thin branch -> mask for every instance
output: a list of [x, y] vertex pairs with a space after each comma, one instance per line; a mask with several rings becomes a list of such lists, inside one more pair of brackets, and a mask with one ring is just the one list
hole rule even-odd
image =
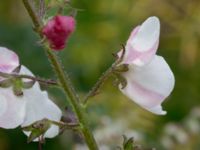
[[[89, 128], [85, 110], [82, 108], [79, 102], [79, 97], [77, 97], [75, 90], [74, 92], [74, 87], [72, 86], [68, 76], [67, 73], [65, 73], [61, 65], [56, 56], [49, 47], [44, 45], [42, 46], [44, 46], [46, 53], [55, 73], [57, 76], [60, 84], [65, 93], [66, 97], [70, 98], [69, 99], [69, 101], [81, 125], [81, 128], [80, 128], [84, 136], [84, 137], [89, 149], [92, 150], [98, 150], [98, 147], [93, 135]], [[29, 14], [32, 19], [33, 23], [35, 24], [36, 30], [39, 34], [42, 39], [43, 36], [40, 31], [41, 28], [40, 21], [36, 14], [32, 8], [30, 2], [27, 0], [23, 0], [23, 2]]]
[[125, 47], [126, 46], [122, 45], [122, 53], [120, 57], [118, 57], [118, 59], [112, 64], [110, 68], [109, 68], [104, 72], [96, 83], [84, 98], [83, 101], [83, 105], [85, 105], [90, 97], [92, 97], [96, 95], [97, 93], [98, 95], [99, 90], [104, 84], [107, 79], [112, 75], [115, 69], [115, 67], [121, 63], [124, 57], [125, 53]]
[[39, 0], [39, 15], [40, 19], [42, 19], [45, 13], [46, 9], [45, 4], [45, 0]]
[[0, 76], [6, 78], [12, 77], [10, 78], [14, 77], [15, 78], [23, 78], [28, 79], [39, 82], [40, 83], [46, 85], [51, 85], [58, 86], [59, 84], [55, 81], [51, 79], [43, 79], [36, 77], [22, 74], [10, 73], [12, 74], [1, 72], [0, 71]]
[[98, 94], [99, 93], [99, 89], [102, 87], [105, 82], [111, 75], [113, 71], [113, 66], [115, 65], [113, 65], [104, 72], [96, 83], [84, 98], [83, 100], [83, 104], [85, 105], [90, 97], [92, 97]]
[[49, 120], [51, 123], [60, 127], [67, 126], [68, 128], [79, 127], [80, 125], [81, 124], [75, 123], [68, 123], [60, 121], [58, 122], [53, 120]]
[[34, 9], [29, 0], [22, 0], [26, 9], [28, 12], [28, 13], [32, 20], [34, 25], [34, 30], [39, 33], [40, 37], [44, 37], [43, 36], [40, 31], [41, 27], [42, 27], [42, 23], [40, 19], [37, 15], [37, 14]]

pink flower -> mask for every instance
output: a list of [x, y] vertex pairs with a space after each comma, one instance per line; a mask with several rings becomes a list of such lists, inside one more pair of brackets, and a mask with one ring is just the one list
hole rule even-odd
[[59, 50], [57, 51], [64, 49], [66, 44], [66, 40], [68, 39], [72, 32], [73, 33], [75, 29], [75, 19], [73, 17], [69, 16], [64, 16], [58, 15], [56, 16], [50, 20], [48, 22], [44, 27], [42, 31], [44, 35], [45, 35], [48, 40], [50, 44], [50, 47], [55, 50]]
[[[61, 112], [59, 108], [48, 98], [48, 96], [47, 92], [43, 91], [42, 92], [39, 85], [40, 84], [36, 82], [31, 89], [23, 89], [23, 96], [17, 96], [13, 93], [12, 88], [13, 87], [5, 88], [1, 88], [0, 86], [0, 128], [4, 128], [9, 129], [15, 128], [19, 126], [24, 127], [24, 126], [28, 126], [37, 121], [41, 120], [45, 118], [50, 120], [59, 121], [60, 121], [61, 117]], [[0, 71], [2, 72], [11, 73], [15, 68], [19, 66], [19, 61], [18, 57], [14, 52], [3, 47], [0, 47]], [[57, 135], [59, 131], [59, 127], [55, 126], [56, 125], [51, 125], [51, 126], [47, 131], [44, 136], [44, 137], [51, 138]], [[25, 74], [33, 76], [33, 75], [25, 66], [21, 66], [20, 74]], [[25, 82], [29, 81], [31, 80], [25, 79], [24, 80]], [[31, 133], [27, 132], [25, 134], [29, 135]], [[2, 77], [1, 80], [3, 79]]]
[[162, 110], [161, 104], [169, 95], [173, 89], [175, 81], [174, 76], [170, 68], [166, 62], [163, 57], [156, 55], [157, 48], [159, 43], [160, 25], [159, 19], [156, 17], [150, 17], [141, 25], [136, 27], [132, 32], [126, 44], [126, 51], [123, 59], [122, 64], [129, 64], [129, 71], [122, 74], [127, 81], [127, 86], [122, 89], [120, 84], [120, 90], [128, 97], [142, 107], [147, 110], [156, 114], [163, 115], [167, 112]]

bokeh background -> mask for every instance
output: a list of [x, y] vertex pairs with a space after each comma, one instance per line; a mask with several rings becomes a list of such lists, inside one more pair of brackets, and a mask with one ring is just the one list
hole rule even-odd
[[[155, 147], [158, 150], [200, 150], [200, 53], [200, 0], [183, 0], [179, 1], [169, 0], [86, 0], [71, 0], [72, 6], [81, 9], [77, 14], [76, 18], [77, 20], [76, 31], [68, 42], [67, 48], [59, 54], [66, 69], [69, 73], [72, 80], [76, 88], [82, 96], [89, 90], [101, 74], [104, 71], [111, 65], [114, 60], [111, 54], [121, 49], [121, 44], [125, 43], [133, 27], [141, 23], [149, 16], [159, 16], [161, 23], [161, 36], [158, 54], [163, 56], [169, 64], [175, 75], [176, 81], [174, 90], [168, 99], [164, 102], [163, 107], [168, 112], [166, 116], [156, 116], [142, 109], [127, 98], [115, 87], [112, 84], [112, 79], [106, 83], [100, 94], [90, 100], [88, 111], [88, 115], [96, 138], [102, 150], [113, 149], [122, 144], [122, 135], [133, 136], [137, 144], [141, 145], [146, 148], [151, 148]], [[37, 75], [48, 78], [54, 78], [54, 75], [42, 49], [38, 44], [38, 38], [32, 30], [32, 24], [22, 4], [22, 1], [7, 0], [0, 3], [0, 45], [7, 47], [15, 51], [19, 56], [22, 64], [26, 65], [30, 69]], [[22, 133], [20, 128], [12, 130], [0, 129], [0, 150], [34, 150], [38, 147], [37, 143], [26, 144], [26, 136]], [[46, 150], [81, 150], [85, 148], [82, 141], [77, 134], [67, 131], [56, 138], [47, 140], [43, 148]], [[63, 109], [68, 105], [63, 94], [58, 89], [43, 87], [44, 89], [48, 90], [51, 97]]]

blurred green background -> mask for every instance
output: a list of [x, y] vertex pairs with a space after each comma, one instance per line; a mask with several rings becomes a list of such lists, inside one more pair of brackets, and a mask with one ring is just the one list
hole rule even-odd
[[[141, 23], [149, 16], [159, 16], [161, 23], [161, 36], [158, 54], [163, 56], [169, 64], [175, 75], [176, 81], [174, 90], [168, 99], [164, 102], [163, 107], [169, 113], [165, 116], [156, 116], [142, 109], [120, 93], [118, 89], [112, 86], [112, 79], [104, 86], [99, 95], [91, 99], [88, 110], [89, 116], [95, 135], [102, 150], [113, 149], [122, 143], [122, 134], [135, 137], [136, 143], [144, 147], [149, 148], [155, 147], [159, 150], [200, 150], [200, 58], [200, 0], [183, 0], [179, 1], [169, 0], [78, 0], [72, 0], [72, 6], [83, 10], [78, 12], [76, 19], [77, 20], [76, 31], [68, 42], [67, 48], [59, 54], [66, 69], [69, 73], [72, 80], [80, 94], [84, 95], [92, 86], [104, 70], [111, 65], [114, 60], [111, 54], [121, 49], [121, 43], [125, 44], [128, 37], [132, 29], [137, 25]], [[54, 78], [54, 75], [42, 49], [38, 44], [38, 38], [32, 30], [32, 24], [22, 4], [22, 1], [7, 0], [0, 3], [0, 45], [13, 50], [19, 55], [22, 64], [26, 65], [35, 74], [47, 78]], [[10, 130], [0, 129], [0, 150], [30, 150], [37, 149], [37, 143], [27, 144], [25, 135], [18, 129]], [[83, 142], [75, 135], [68, 130], [63, 134], [53, 139], [47, 140], [43, 147], [46, 150], [68, 150], [75, 149], [80, 150], [84, 149]], [[51, 97], [63, 109], [67, 104], [63, 94], [58, 90], [54, 88], [48, 88], [42, 87], [48, 90]]]

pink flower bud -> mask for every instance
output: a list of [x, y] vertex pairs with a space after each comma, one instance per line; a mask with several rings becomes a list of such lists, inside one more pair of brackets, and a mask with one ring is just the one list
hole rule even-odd
[[44, 27], [42, 31], [44, 35], [45, 35], [49, 42], [51, 48], [58, 51], [64, 49], [66, 44], [66, 40], [68, 39], [72, 32], [74, 32], [75, 26], [75, 19], [73, 17], [69, 16], [64, 16], [58, 15], [56, 16], [50, 20], [48, 22]]

